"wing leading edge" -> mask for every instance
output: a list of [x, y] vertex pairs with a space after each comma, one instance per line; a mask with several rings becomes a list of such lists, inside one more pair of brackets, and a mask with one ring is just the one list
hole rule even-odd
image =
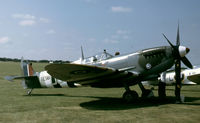
[[188, 79], [189, 80], [198, 84], [200, 84], [200, 74], [194, 74], [196, 75], [191, 75], [187, 77]]

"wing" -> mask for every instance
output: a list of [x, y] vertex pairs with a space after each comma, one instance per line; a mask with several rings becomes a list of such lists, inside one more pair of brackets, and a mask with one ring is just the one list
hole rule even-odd
[[191, 75], [187, 77], [187, 79], [198, 84], [200, 84], [200, 74], [194, 74], [196, 75]]
[[[110, 68], [100, 67], [91, 65], [73, 64], [49, 64], [51, 65], [47, 65], [45, 68], [49, 74], [58, 79], [69, 82], [79, 83], [84, 85], [89, 85], [92, 83], [97, 83], [101, 81], [102, 81], [106, 82], [114, 80], [118, 80], [118, 81], [126, 77], [130, 74], [127, 72], [121, 72], [117, 70]], [[134, 77], [134, 74], [131, 74], [132, 77]]]

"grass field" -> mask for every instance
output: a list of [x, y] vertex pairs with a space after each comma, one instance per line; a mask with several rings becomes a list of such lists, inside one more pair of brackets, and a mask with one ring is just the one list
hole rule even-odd
[[[78, 122], [85, 123], [106, 122], [110, 123], [114, 122], [133, 123], [146, 123], [144, 122], [153, 123], [196, 123], [200, 122], [200, 85], [196, 86], [184, 86], [182, 89], [182, 93], [185, 97], [185, 104], [174, 104], [174, 87], [167, 87], [167, 100], [163, 102], [158, 101], [157, 94], [157, 88], [155, 87], [154, 93], [156, 97], [152, 99], [145, 100], [141, 99], [139, 101], [132, 104], [127, 104], [122, 101], [121, 97], [124, 91], [124, 88], [104, 89], [100, 89], [87, 87], [75, 88], [49, 89], [37, 89], [33, 90], [32, 96], [26, 96], [26, 91], [21, 86], [21, 81], [16, 81], [12, 83], [7, 81], [3, 79], [4, 76], [9, 75], [20, 75], [20, 70], [19, 63], [7, 62], [0, 62], [0, 122], [6, 123], [4, 122], [37, 123], [59, 123], [65, 122], [63, 123], [71, 122], [75, 123]], [[44, 69], [45, 64], [34, 63], [33, 66], [36, 71], [40, 71]], [[135, 90], [140, 94], [142, 93], [136, 85], [131, 88]]]

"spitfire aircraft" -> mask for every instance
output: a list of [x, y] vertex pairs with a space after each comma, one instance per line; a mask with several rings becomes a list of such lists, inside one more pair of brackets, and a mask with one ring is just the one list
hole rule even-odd
[[[141, 82], [144, 81], [153, 79], [159, 77], [160, 74], [170, 68], [175, 64], [175, 73], [176, 83], [175, 87], [176, 103], [181, 103], [182, 102], [180, 94], [181, 88], [181, 60], [187, 67], [192, 68], [192, 64], [189, 61], [185, 56], [190, 50], [189, 48], [180, 45], [179, 26], [178, 27], [177, 32], [176, 45], [173, 45], [163, 33], [163, 35], [170, 45], [171, 46], [164, 46], [146, 49], [136, 52], [124, 55], [118, 55], [118, 53], [114, 56], [108, 53], [104, 49], [103, 53], [92, 56], [93, 57], [84, 58], [83, 51], [81, 59], [67, 64], [48, 64], [45, 68], [49, 74], [53, 77], [69, 83], [76, 83], [93, 87], [101, 88], [124, 87], [126, 91], [123, 95], [123, 99], [129, 102], [134, 100], [138, 98], [137, 92], [133, 90], [130, 90], [130, 86], [138, 84], [142, 92], [142, 97], [149, 97], [153, 94], [151, 90], [145, 89]], [[159, 84], [159, 93], [160, 97], [165, 96], [165, 84]]]
[[[193, 69], [191, 69], [181, 68], [181, 81], [183, 85], [193, 85], [200, 84], [200, 67], [198, 67], [194, 66]], [[165, 83], [167, 85], [174, 85], [176, 82], [175, 75], [175, 71], [171, 69], [170, 69], [166, 71], [161, 73], [160, 77], [159, 77], [155, 80], [151, 80], [142, 82], [143, 85], [158, 85], [160, 81], [161, 82]]]
[[32, 66], [32, 63], [27, 62], [29, 61], [24, 61], [22, 56], [21, 62], [21, 66], [22, 74], [21, 76], [6, 76], [5, 79], [11, 81], [11, 82], [16, 79], [22, 79], [22, 85], [24, 88], [25, 89], [31, 89], [28, 91], [28, 95], [31, 95], [32, 90], [36, 88], [61, 88], [78, 87], [82, 85], [75, 83], [69, 83], [65, 81], [60, 80], [52, 77], [52, 76], [47, 73], [47, 71], [35, 72]]

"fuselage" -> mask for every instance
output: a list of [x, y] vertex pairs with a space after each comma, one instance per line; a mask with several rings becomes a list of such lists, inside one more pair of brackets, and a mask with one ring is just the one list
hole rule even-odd
[[83, 59], [78, 60], [73, 62], [73, 63], [78, 64], [82, 64], [93, 65], [103, 67], [107, 67], [115, 69], [119, 71], [125, 71], [136, 74], [139, 76], [140, 76], [141, 80], [142, 81], [151, 77], [155, 77], [152, 75], [158, 75], [162, 72], [170, 68], [171, 68], [174, 63], [174, 59], [172, 55], [172, 48], [168, 46], [164, 46], [162, 47], [158, 47], [142, 50], [137, 52], [124, 55], [114, 56], [111, 55], [105, 52], [99, 55], [94, 55], [94, 56]]
[[[132, 82], [136, 80], [139, 81], [143, 81], [154, 78], [159, 76], [160, 73], [168, 69], [173, 65], [174, 61], [173, 57], [172, 56], [172, 48], [168, 46], [164, 46], [162, 47], [158, 47], [147, 49], [146, 49], [133, 53], [122, 55], [113, 56], [106, 52], [104, 52], [101, 54], [94, 55], [94, 56], [72, 62], [72, 63], [77, 64], [82, 64], [93, 65], [101, 67], [106, 67], [114, 69], [120, 71], [127, 71], [127, 73], [133, 73], [134, 77], [130, 75], [128, 76], [126, 81], [130, 81], [130, 83], [135, 84], [138, 82]], [[73, 86], [75, 85], [69, 85], [70, 83], [65, 82], [67, 81], [63, 81], [54, 78], [45, 71], [36, 72], [37, 78], [35, 81], [39, 84], [37, 84], [32, 85], [30, 81], [29, 83], [30, 86], [38, 86], [33, 88], [57, 88]], [[117, 86], [118, 87], [123, 86], [123, 83], [118, 80], [114, 80], [119, 82], [117, 83], [113, 81], [113, 85], [110, 81], [108, 87], [113, 86], [113, 87]], [[103, 81], [107, 81], [106, 79], [102, 79]]]
[[68, 87], [68, 86], [67, 82], [59, 80], [54, 78], [50, 75], [46, 72], [48, 71], [43, 71], [36, 73], [38, 77], [38, 79], [42, 88], [55, 88]]
[[38, 72], [34, 73], [37, 74], [33, 77], [29, 77], [25, 78], [25, 83], [24, 87], [27, 88], [62, 88], [77, 87], [82, 85], [75, 83], [69, 83], [65, 81], [60, 80], [52, 77], [52, 76], [47, 73], [47, 71], [40, 71], [42, 72]]

